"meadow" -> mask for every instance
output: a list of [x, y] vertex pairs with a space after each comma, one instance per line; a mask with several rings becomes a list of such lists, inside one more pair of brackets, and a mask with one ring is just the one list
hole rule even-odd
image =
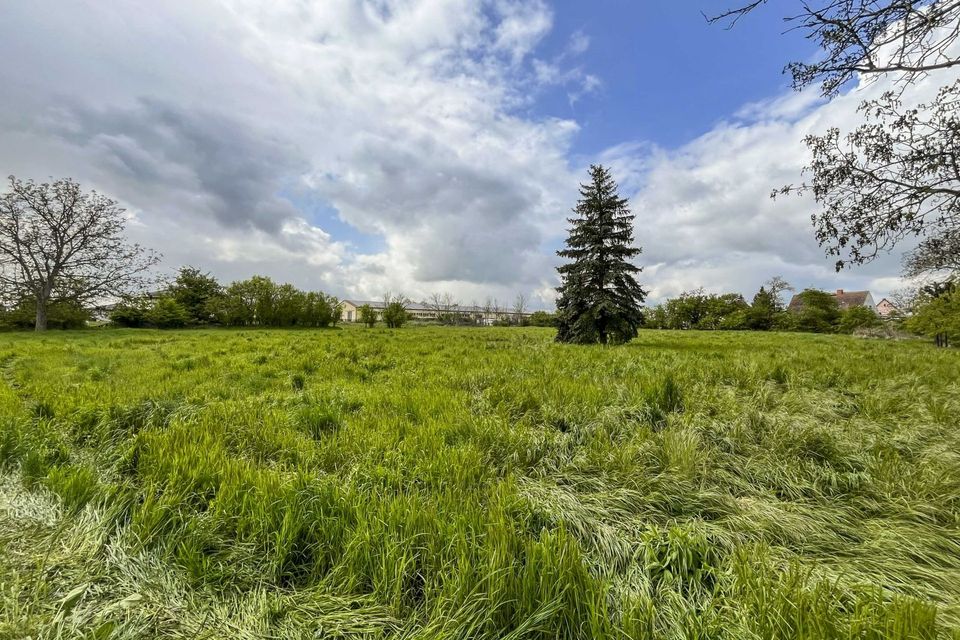
[[894, 343], [831, 335], [644, 331], [631, 344], [614, 347], [559, 345], [550, 329], [410, 327], [400, 330], [345, 328], [333, 330], [112, 330], [0, 336], [0, 638], [857, 638], [960, 638], [960, 353], [916, 341]]

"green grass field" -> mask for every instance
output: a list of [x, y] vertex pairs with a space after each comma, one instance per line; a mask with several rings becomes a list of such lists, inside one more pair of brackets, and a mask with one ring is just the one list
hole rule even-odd
[[644, 331], [631, 345], [610, 348], [556, 345], [551, 330], [411, 328], [396, 331], [349, 328], [335, 330], [98, 331], [0, 336], [0, 638], [783, 638], [960, 638], [960, 353], [917, 342], [891, 343], [838, 336]]

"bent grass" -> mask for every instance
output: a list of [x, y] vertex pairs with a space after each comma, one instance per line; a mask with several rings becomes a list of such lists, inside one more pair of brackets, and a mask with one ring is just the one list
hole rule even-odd
[[917, 343], [871, 343], [841, 336], [644, 332], [630, 345], [613, 348], [556, 345], [546, 329], [455, 329], [355, 330], [333, 331], [116, 331], [4, 336], [0, 349], [0, 638], [311, 637], [379, 638], [960, 638], [960, 354]]

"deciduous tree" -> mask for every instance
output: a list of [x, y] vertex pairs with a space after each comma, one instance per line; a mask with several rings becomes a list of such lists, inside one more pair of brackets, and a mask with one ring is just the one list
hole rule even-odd
[[223, 294], [223, 288], [215, 277], [192, 266], [184, 266], [179, 269], [177, 277], [167, 289], [167, 293], [189, 313], [191, 323], [207, 323], [211, 318], [209, 307], [210, 301]]
[[443, 324], [457, 324], [460, 320], [460, 304], [451, 293], [432, 293], [426, 305], [435, 313], [437, 320]]
[[70, 303], [81, 305], [106, 298], [135, 295], [155, 282], [150, 270], [159, 260], [159, 256], [124, 239], [125, 211], [115, 201], [94, 191], [84, 193], [78, 183], [66, 178], [47, 184], [20, 180], [10, 175], [8, 192], [0, 196], [0, 296], [6, 302], [30, 299], [35, 306], [35, 329], [41, 331], [47, 328], [49, 307], [53, 304]]
[[378, 315], [375, 309], [368, 304], [364, 304], [358, 308], [358, 319], [369, 328], [373, 328], [376, 324]]
[[382, 313], [383, 320], [388, 328], [399, 328], [406, 324], [409, 319], [409, 314], [406, 308], [410, 301], [401, 294], [393, 295], [388, 293], [384, 295], [384, 309]]
[[772, 298], [777, 311], [783, 310], [785, 307], [781, 294], [788, 291], [792, 292], [796, 289], [781, 276], [775, 275], [763, 285]]
[[806, 289], [797, 295], [799, 302], [798, 308], [791, 310], [793, 322], [791, 327], [797, 330], [818, 333], [831, 333], [835, 330], [840, 316], [840, 312], [836, 298], [827, 292], [815, 289]]
[[949, 276], [960, 276], [960, 228], [946, 231], [940, 234], [925, 239], [913, 250], [905, 254], [903, 262], [904, 275], [912, 278], [939, 273], [945, 273]]
[[923, 294], [914, 309], [914, 313], [906, 322], [906, 327], [912, 331], [933, 338], [937, 346], [946, 347], [960, 340], [960, 287], [953, 286], [946, 288], [938, 295]]
[[[951, 72], [935, 98], [922, 104], [910, 91], [919, 78], [931, 78], [959, 64], [960, 0], [814, 0], [797, 4], [797, 13], [785, 19], [819, 45], [823, 53], [813, 62], [791, 62], [786, 67], [797, 90], [819, 83], [822, 95], [832, 98], [853, 80], [890, 77], [894, 88], [875, 100], [864, 101], [859, 108], [866, 122], [847, 134], [834, 127], [821, 135], [810, 135], [804, 140], [812, 153], [809, 182], [784, 187], [776, 193], [811, 193], [822, 208], [813, 218], [817, 239], [829, 254], [837, 257], [836, 268], [871, 261], [880, 251], [889, 250], [906, 237], [919, 235], [935, 238], [949, 237], [960, 230], [960, 82]], [[768, 0], [754, 0], [709, 19], [731, 24], [765, 4]]]
[[519, 326], [523, 326], [527, 324], [526, 310], [528, 305], [528, 300], [526, 294], [520, 293], [516, 296], [513, 308], [514, 323]]

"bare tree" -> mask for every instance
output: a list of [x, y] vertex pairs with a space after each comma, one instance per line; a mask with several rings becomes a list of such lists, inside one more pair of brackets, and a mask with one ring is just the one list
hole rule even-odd
[[[819, 82], [822, 95], [831, 99], [854, 78], [891, 77], [896, 87], [878, 99], [863, 102], [859, 108], [866, 122], [844, 136], [837, 128], [804, 139], [814, 158], [807, 170], [813, 176], [808, 183], [780, 188], [774, 194], [811, 193], [823, 209], [813, 217], [817, 239], [830, 255], [838, 256], [837, 269], [870, 261], [881, 251], [890, 250], [906, 236], [942, 237], [960, 230], [960, 82], [952, 75], [933, 100], [919, 105], [905, 93], [916, 81], [960, 64], [957, 43], [960, 33], [960, 0], [813, 0], [799, 4], [799, 13], [784, 20], [819, 44], [824, 54], [814, 62], [791, 62], [786, 68], [798, 90]], [[734, 25], [740, 18], [766, 4], [768, 0], [755, 0], [708, 19]]]
[[20, 303], [29, 299], [36, 307], [36, 331], [47, 329], [47, 310], [51, 304], [59, 302], [86, 303], [100, 299], [136, 294], [157, 281], [149, 272], [161, 257], [136, 244], [128, 244], [123, 235], [125, 223], [124, 211], [117, 202], [94, 191], [83, 193], [79, 184], [69, 179], [37, 184], [31, 180], [23, 181], [9, 176], [10, 191], [0, 196], [0, 295], [7, 302]]
[[513, 309], [514, 321], [517, 325], [521, 325], [525, 324], [525, 316], [528, 300], [525, 294], [520, 293], [516, 296]]
[[426, 304], [435, 314], [437, 320], [444, 324], [456, 324], [459, 320], [459, 313], [460, 303], [451, 293], [432, 293]]
[[897, 308], [902, 312], [907, 312], [912, 311], [921, 295], [920, 287], [915, 286], [910, 287], [905, 287], [894, 290], [890, 295], [890, 299]]
[[488, 296], [485, 300], [482, 309], [482, 317], [481, 324], [487, 324], [495, 319], [493, 315], [494, 311], [494, 303], [492, 298]]
[[502, 306], [497, 298], [493, 298], [492, 305], [492, 312], [494, 317], [496, 321], [500, 321], [504, 319], [505, 312], [505, 308]]
[[471, 324], [482, 324], [482, 309], [478, 304], [476, 299], [473, 299], [470, 303], [468, 312], [463, 314], [465, 319], [465, 322]]
[[788, 291], [795, 291], [795, 288], [781, 276], [776, 275], [765, 283], [766, 290], [769, 292], [776, 302], [777, 306], [782, 309], [784, 305], [781, 293]]

